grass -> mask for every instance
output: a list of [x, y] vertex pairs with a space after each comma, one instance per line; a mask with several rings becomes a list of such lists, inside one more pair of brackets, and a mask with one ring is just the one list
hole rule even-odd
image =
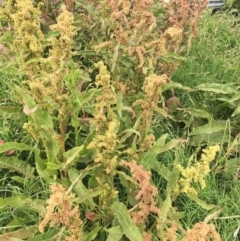
[[225, 13], [217, 13], [212, 16], [208, 10], [200, 21], [198, 27], [198, 37], [192, 41], [192, 46], [190, 52], [186, 54], [187, 61], [184, 62], [180, 68], [178, 68], [173, 77], [173, 80], [184, 84], [191, 87], [203, 83], [236, 83], [240, 81], [240, 70], [234, 69], [239, 65], [240, 59], [239, 53], [240, 47], [240, 26], [236, 25], [234, 26], [236, 19], [233, 15]]
[[[223, 12], [218, 12], [212, 16], [210, 11], [206, 11], [205, 15], [202, 16], [198, 26], [198, 37], [192, 41], [191, 50], [186, 55], [186, 60], [177, 70], [172, 77], [173, 81], [177, 82], [190, 87], [194, 87], [200, 84], [207, 83], [214, 83], [227, 84], [240, 83], [240, 68], [236, 67], [240, 64], [240, 24], [236, 25], [236, 18], [234, 15]], [[185, 106], [192, 106], [194, 101], [195, 108], [202, 108], [212, 110], [214, 106], [209, 106], [210, 104], [209, 98], [212, 98], [211, 94], [207, 93], [198, 93], [194, 92], [190, 97], [185, 93], [180, 95], [184, 95], [180, 102]]]

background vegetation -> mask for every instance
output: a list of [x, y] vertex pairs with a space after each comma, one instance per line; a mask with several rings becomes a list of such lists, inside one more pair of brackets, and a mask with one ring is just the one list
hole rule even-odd
[[0, 131], [0, 240], [70, 240], [108, 240], [162, 240], [166, 241], [183, 240], [238, 240], [240, 226], [239, 211], [239, 155], [240, 149], [239, 136], [240, 122], [239, 63], [240, 37], [238, 13], [238, 2], [229, 1], [227, 8], [212, 15], [210, 10], [205, 10], [207, 0], [196, 6], [192, 0], [172, 0], [168, 5], [157, 1], [84, 1], [80, 0], [44, 1], [9, 0], [0, 2], [0, 50], [0, 76], [1, 80]]

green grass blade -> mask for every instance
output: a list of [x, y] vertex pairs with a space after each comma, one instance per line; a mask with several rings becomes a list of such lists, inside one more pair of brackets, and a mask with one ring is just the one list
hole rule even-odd
[[191, 194], [187, 194], [188, 197], [195, 202], [201, 207], [206, 210], [210, 210], [216, 207], [216, 205], [210, 204], [208, 204], [202, 200], [198, 198], [198, 197]]

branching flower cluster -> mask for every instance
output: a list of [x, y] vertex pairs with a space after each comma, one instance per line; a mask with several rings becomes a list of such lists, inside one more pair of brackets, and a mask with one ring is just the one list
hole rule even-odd
[[137, 112], [140, 119], [139, 129], [144, 137], [141, 144], [140, 150], [143, 151], [151, 147], [155, 139], [153, 135], [148, 133], [147, 133], [150, 129], [154, 111], [157, 108], [158, 104], [159, 99], [160, 101], [161, 92], [161, 88], [167, 81], [167, 76], [165, 75], [158, 76], [154, 74], [145, 78], [144, 85], [143, 83], [142, 89], [145, 93], [144, 92], [145, 96], [143, 99], [138, 100], [133, 103], [133, 107], [139, 106], [140, 104], [142, 110]]
[[91, 122], [97, 133], [95, 137], [88, 146], [88, 149], [94, 149], [95, 151], [94, 157], [94, 161], [104, 164], [106, 173], [109, 173], [114, 170], [117, 164], [117, 158], [116, 154], [114, 154], [118, 140], [117, 134], [116, 132], [119, 124], [116, 115], [112, 109], [112, 105], [116, 104], [117, 101], [116, 96], [111, 87], [110, 79], [110, 75], [107, 70], [107, 68], [102, 61], [96, 64], [99, 69], [99, 73], [96, 77], [96, 85], [102, 87], [102, 91], [101, 95], [97, 97], [96, 102], [95, 111], [96, 109], [96, 114]]
[[133, 179], [137, 181], [139, 189], [140, 189], [136, 196], [135, 197], [138, 202], [138, 210], [131, 213], [133, 221], [137, 224], [142, 224], [147, 221], [148, 215], [151, 213], [160, 214], [160, 210], [156, 206], [156, 204], [154, 198], [157, 194], [158, 192], [157, 188], [150, 183], [151, 173], [152, 172], [144, 170], [142, 166], [138, 165], [134, 160], [130, 162], [128, 162], [123, 160], [120, 164], [130, 168], [132, 175]]
[[[200, 222], [198, 223], [197, 223], [190, 229], [185, 232], [184, 238], [181, 239], [181, 241], [221, 241], [220, 235], [219, 234], [216, 230], [214, 225], [212, 224], [208, 224], [204, 222]], [[166, 232], [163, 241], [176, 241], [180, 239], [177, 236], [177, 229], [178, 231], [177, 225], [173, 223], [173, 224]]]
[[178, 164], [178, 168], [180, 172], [182, 177], [179, 180], [177, 185], [175, 189], [175, 193], [180, 193], [178, 192], [193, 194], [193, 195], [197, 195], [197, 191], [195, 187], [192, 186], [192, 183], [196, 183], [195, 184], [199, 183], [202, 190], [203, 189], [204, 189], [206, 185], [205, 181], [205, 177], [209, 174], [210, 170], [209, 164], [215, 159], [216, 153], [221, 150], [220, 149], [219, 145], [215, 145], [217, 146], [211, 146], [203, 151], [203, 153], [200, 160], [195, 162], [191, 167], [189, 167], [185, 168]]
[[181, 240], [184, 241], [193, 241], [191, 240], [200, 241], [210, 241], [212, 240], [217, 241], [221, 241], [220, 235], [217, 232], [214, 225], [212, 224], [207, 224], [203, 222], [201, 222], [195, 224], [192, 229], [188, 230], [186, 236]]
[[66, 238], [67, 241], [82, 241], [82, 234], [81, 230], [82, 222], [79, 211], [78, 206], [73, 204], [73, 200], [75, 196], [74, 194], [66, 195], [66, 189], [61, 185], [52, 184], [51, 187], [51, 191], [52, 193], [50, 197], [46, 202], [47, 204], [46, 213], [43, 219], [39, 225], [39, 230], [42, 234], [44, 231], [44, 229], [49, 222], [51, 227], [55, 227], [59, 225], [66, 228], [69, 234]]

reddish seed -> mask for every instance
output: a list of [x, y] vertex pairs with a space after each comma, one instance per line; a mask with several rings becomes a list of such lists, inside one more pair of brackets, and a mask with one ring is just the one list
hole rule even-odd
[[[11, 149], [5, 152], [6, 157], [7, 156], [11, 156], [15, 151], [16, 150]], [[6, 142], [4, 140], [0, 140], [0, 145], [2, 145]]]
[[15, 151], [16, 150], [11, 149], [5, 152], [6, 157], [7, 156], [11, 156]]
[[97, 216], [96, 213], [92, 212], [88, 213], [85, 215], [86, 218], [90, 220], [94, 220], [96, 217]]

